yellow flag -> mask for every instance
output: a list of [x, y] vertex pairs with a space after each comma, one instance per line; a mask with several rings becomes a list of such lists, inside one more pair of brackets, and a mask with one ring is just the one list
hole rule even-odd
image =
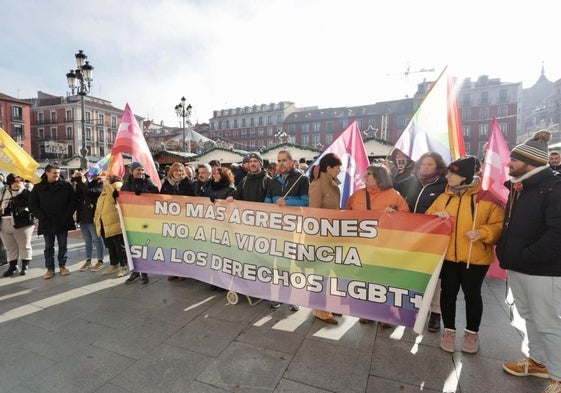
[[24, 179], [29, 180], [33, 183], [37, 183], [41, 181], [40, 177], [35, 172], [40, 165], [24, 150], [0, 127], [0, 170], [20, 176]]

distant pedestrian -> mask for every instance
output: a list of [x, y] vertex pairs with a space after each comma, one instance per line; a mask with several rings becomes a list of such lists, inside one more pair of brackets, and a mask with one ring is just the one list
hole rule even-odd
[[[93, 272], [101, 271], [104, 267], [104, 256], [105, 246], [102, 238], [97, 235], [94, 221], [94, 217], [97, 201], [103, 188], [102, 177], [96, 175], [90, 182], [86, 179], [82, 172], [78, 171], [71, 179], [71, 182], [74, 186], [77, 194], [78, 202], [76, 220], [79, 223], [81, 232], [85, 243], [86, 260], [79, 270], [84, 271], [91, 270]], [[95, 245], [97, 261], [96, 264], [92, 266], [93, 249]]]
[[34, 219], [29, 209], [29, 201], [30, 191], [24, 187], [24, 179], [11, 173], [7, 175], [6, 186], [0, 190], [0, 209], [2, 213], [1, 222], [0, 237], [5, 245], [9, 262], [9, 267], [7, 271], [3, 273], [4, 278], [16, 274], [18, 259], [21, 259], [21, 266], [20, 275], [25, 275], [32, 257], [32, 252], [31, 239], [34, 229], [35, 224]]
[[56, 238], [58, 245], [58, 253], [57, 257], [60, 273], [63, 277], [71, 273], [66, 267], [68, 231], [77, 229], [73, 217], [76, 210], [77, 202], [76, 194], [70, 183], [62, 179], [60, 175], [60, 168], [54, 164], [48, 164], [45, 169], [45, 173], [42, 177], [42, 181], [36, 185], [31, 192], [29, 202], [29, 207], [32, 213], [39, 221], [38, 234], [44, 236], [45, 246], [44, 252], [46, 271], [44, 278], [51, 279], [55, 274], [55, 251], [54, 244]]
[[555, 151], [554, 151], [549, 154], [549, 159], [548, 161], [550, 168], [556, 171], [561, 171], [561, 157], [559, 152]]

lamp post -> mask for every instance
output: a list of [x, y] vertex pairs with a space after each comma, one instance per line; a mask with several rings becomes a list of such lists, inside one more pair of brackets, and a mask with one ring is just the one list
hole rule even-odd
[[[185, 129], [186, 122], [186, 118], [188, 123], [189, 122], [188, 118], [190, 117], [192, 108], [191, 104], [186, 105], [186, 101], [185, 97], [182, 97], [179, 104], [175, 105], [175, 110], [178, 117], [182, 118], [183, 124], [182, 122], [183, 130], [183, 138], [182, 149], [184, 153], [186, 150], [186, 127]], [[187, 151], [189, 153], [191, 153], [191, 144], [189, 140]]]
[[82, 143], [80, 151], [80, 162], [81, 168], [87, 168], [87, 152], [85, 138], [86, 140], [85, 125], [85, 97], [90, 91], [93, 78], [93, 72], [94, 68], [87, 60], [86, 54], [81, 49], [79, 52], [75, 54], [77, 68], [66, 74], [68, 85], [71, 90], [73, 95], [76, 93], [81, 96], [81, 124], [82, 128], [81, 131]]

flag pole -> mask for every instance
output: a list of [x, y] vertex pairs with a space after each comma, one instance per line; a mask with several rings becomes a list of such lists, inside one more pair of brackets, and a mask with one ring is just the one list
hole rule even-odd
[[[473, 231], [475, 230], [475, 226], [477, 214], [478, 206], [479, 206], [479, 202], [477, 202], [475, 206], [474, 213], [473, 221], [471, 230]], [[474, 243], [470, 240], [469, 250], [468, 255], [467, 265], [467, 269], [469, 269], [471, 260], [471, 256], [473, 244]]]

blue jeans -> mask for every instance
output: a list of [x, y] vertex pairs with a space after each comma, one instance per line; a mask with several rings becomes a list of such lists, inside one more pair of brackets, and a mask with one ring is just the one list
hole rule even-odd
[[46, 268], [50, 270], [54, 270], [55, 266], [55, 262], [54, 257], [55, 253], [54, 248], [55, 237], [57, 239], [58, 247], [58, 261], [59, 267], [65, 266], [67, 261], [67, 245], [68, 233], [66, 230], [65, 232], [55, 233], [47, 233], [43, 234], [44, 237], [45, 247], [44, 251], [45, 263]]
[[104, 254], [104, 243], [102, 238], [97, 235], [95, 225], [94, 223], [86, 223], [82, 222], [80, 225], [80, 229], [85, 243], [86, 259], [91, 261], [93, 250], [93, 246], [95, 243], [97, 258], [97, 260], [103, 260]]

